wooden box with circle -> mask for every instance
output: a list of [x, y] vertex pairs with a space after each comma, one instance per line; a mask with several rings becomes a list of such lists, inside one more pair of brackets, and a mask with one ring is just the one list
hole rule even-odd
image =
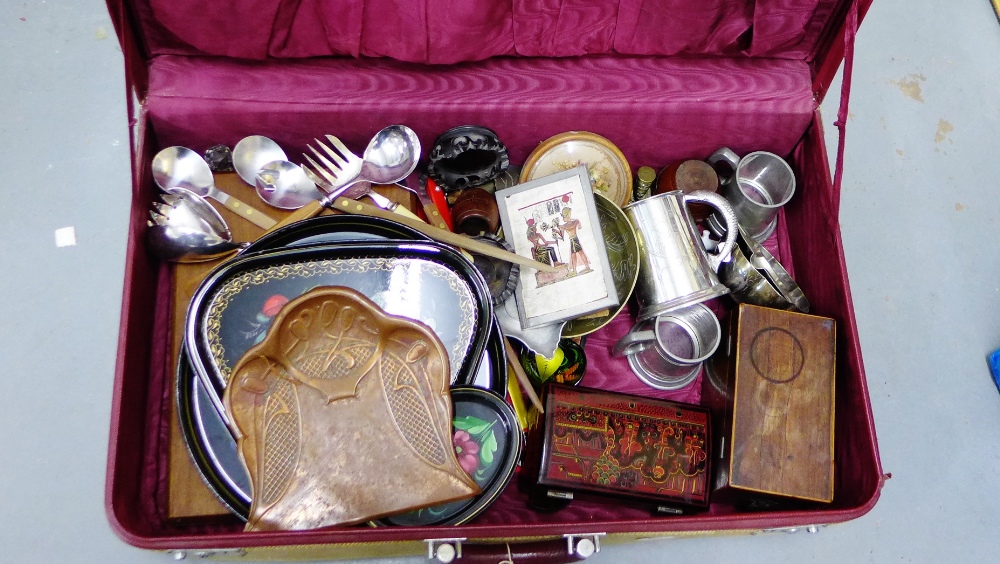
[[728, 346], [721, 346], [709, 368], [709, 377], [704, 380], [703, 402], [711, 406], [717, 418], [718, 463], [715, 483], [717, 495], [738, 498], [764, 508], [785, 499], [828, 503], [834, 498], [834, 440], [836, 325], [834, 319], [750, 305], [741, 304], [731, 320]]

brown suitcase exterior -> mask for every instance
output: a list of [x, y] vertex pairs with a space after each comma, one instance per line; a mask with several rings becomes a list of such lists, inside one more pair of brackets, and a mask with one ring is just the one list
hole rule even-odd
[[[768, 18], [751, 16], [757, 36], [772, 32], [772, 44], [715, 57], [687, 57], [683, 47], [666, 56], [643, 56], [641, 44], [628, 56], [584, 57], [594, 36], [582, 32], [579, 43], [551, 57], [529, 40], [516, 52], [529, 58], [492, 57], [480, 62], [425, 56], [430, 65], [398, 64], [390, 58], [406, 60], [414, 42], [401, 39], [397, 51], [329, 53], [297, 51], [234, 56], [218, 45], [200, 53], [185, 46], [176, 16], [154, 9], [155, 0], [108, 0], [124, 55], [132, 126], [133, 180], [128, 248], [109, 446], [105, 504], [113, 530], [130, 545], [159, 550], [235, 550], [259, 558], [339, 558], [426, 553], [429, 539], [464, 538], [469, 556], [472, 542], [557, 540], [555, 554], [565, 554], [565, 535], [605, 534], [622, 539], [672, 534], [747, 531], [836, 523], [858, 518], [875, 506], [883, 480], [838, 224], [839, 186], [832, 183], [818, 106], [853, 38], [854, 21], [862, 18], [871, 1], [816, 0], [815, 22], [783, 17], [780, 7]], [[235, 518], [205, 523], [169, 517], [170, 445], [175, 347], [169, 326], [184, 292], [174, 284], [175, 271], [150, 256], [144, 246], [146, 214], [155, 192], [148, 165], [158, 148], [187, 143], [202, 151], [210, 140], [231, 145], [244, 135], [260, 133], [296, 149], [340, 123], [351, 124], [335, 131], [353, 148], [363, 147], [374, 130], [391, 123], [405, 123], [417, 129], [426, 148], [435, 135], [461, 123], [476, 123], [495, 129], [509, 146], [512, 164], [522, 162], [536, 143], [562, 130], [592, 130], [620, 143], [632, 166], [660, 166], [729, 145], [738, 150], [766, 149], [788, 156], [798, 178], [798, 194], [780, 216], [778, 258], [788, 266], [813, 305], [813, 313], [836, 320], [836, 367], [833, 502], [821, 507], [748, 511], [715, 501], [706, 513], [656, 517], [638, 509], [601, 510], [584, 524], [572, 510], [541, 517], [522, 508], [522, 498], [511, 492], [472, 524], [453, 527], [348, 528], [290, 533], [244, 533]], [[741, 115], [740, 107], [772, 108], [767, 94], [743, 100], [739, 80], [726, 80], [730, 72], [750, 81], [750, 90], [765, 84], [781, 93], [790, 68], [796, 88], [782, 104], [797, 108], [794, 116], [772, 107], [773, 130], [795, 128], [792, 138], [754, 138], [750, 126], [762, 117]], [[262, 85], [280, 83], [286, 75], [308, 86], [309, 98], [279, 105], [287, 114], [276, 115]], [[687, 89], [710, 91], [718, 100], [697, 111], [675, 101]], [[617, 377], [596, 363], [586, 385], [613, 389]], [[379, 90], [381, 81], [412, 85], [427, 103], [413, 104], [397, 89]], [[531, 32], [528, 3], [515, 3], [521, 26], [514, 35]], [[531, 79], [537, 99], [512, 91], [509, 99], [497, 94]], [[212, 113], [220, 108], [244, 119], [232, 129]], [[784, 48], [800, 39], [795, 29], [808, 29], [809, 49]], [[664, 128], [693, 112], [698, 118], [671, 132]], [[549, 100], [561, 96], [578, 110], [571, 113]], [[246, 11], [286, 2], [263, 0]], [[641, 14], [621, 8], [618, 21]], [[282, 117], [292, 117], [297, 126], [283, 129]], [[537, 552], [549, 545], [530, 544], [523, 552]], [[561, 73], [580, 79], [566, 87]], [[608, 65], [624, 73], [608, 79]], [[699, 78], [718, 77], [718, 85]], [[789, 25], [789, 38], [779, 32]]]

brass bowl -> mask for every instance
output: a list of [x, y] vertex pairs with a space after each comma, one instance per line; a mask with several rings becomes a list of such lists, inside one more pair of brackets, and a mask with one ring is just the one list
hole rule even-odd
[[594, 196], [598, 218], [606, 247], [615, 287], [619, 300], [619, 305], [605, 313], [586, 316], [568, 321], [561, 332], [564, 338], [579, 337], [596, 331], [612, 320], [626, 305], [637, 282], [639, 266], [639, 252], [637, 236], [632, 225], [620, 207], [606, 197], [595, 192]]

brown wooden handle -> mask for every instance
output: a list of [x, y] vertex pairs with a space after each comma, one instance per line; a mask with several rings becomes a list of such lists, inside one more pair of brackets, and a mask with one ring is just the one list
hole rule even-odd
[[237, 198], [229, 195], [222, 204], [229, 210], [243, 218], [266, 230], [276, 226], [276, 221], [272, 218], [262, 212], [243, 202]]
[[414, 229], [438, 241], [476, 253], [519, 264], [523, 266], [547, 272], [556, 272], [555, 267], [510, 252], [504, 249], [458, 234], [432, 226], [420, 220], [393, 213], [371, 205], [343, 197], [337, 197], [331, 208], [353, 214], [374, 216], [398, 222]]
[[315, 217], [321, 213], [324, 208], [320, 201], [316, 200], [305, 205], [287, 216], [267, 231], [269, 233], [290, 224], [298, 221]]
[[450, 230], [446, 222], [433, 202], [429, 202], [422, 205], [423, 209], [429, 224], [444, 230]]

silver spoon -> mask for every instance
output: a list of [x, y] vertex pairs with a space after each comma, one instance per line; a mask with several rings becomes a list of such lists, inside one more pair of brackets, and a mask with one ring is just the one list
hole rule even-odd
[[364, 162], [361, 173], [355, 182], [365, 181], [375, 184], [394, 184], [403, 180], [414, 170], [420, 155], [421, 147], [418, 137], [412, 129], [404, 125], [393, 125], [382, 129], [371, 140], [363, 155]]
[[298, 209], [313, 201], [322, 199], [325, 195], [301, 167], [286, 160], [278, 160], [265, 164], [256, 175], [255, 182], [256, 190], [259, 197], [268, 204], [277, 208], [289, 210]]
[[236, 172], [243, 181], [252, 186], [256, 186], [256, 177], [258, 173], [265, 165], [274, 161], [287, 161], [287, 156], [278, 144], [266, 136], [254, 135], [240, 140], [233, 149], [233, 165]]
[[178, 187], [164, 189], [160, 202], [154, 202], [148, 223], [147, 241], [151, 251], [162, 259], [175, 262], [203, 262], [217, 259], [244, 246], [233, 242], [231, 232], [221, 215], [204, 199], [191, 191]]
[[161, 189], [178, 187], [187, 189], [199, 196], [215, 199], [232, 212], [264, 229], [272, 228], [277, 223], [273, 219], [236, 198], [218, 189], [214, 183], [214, 177], [206, 161], [197, 153], [185, 147], [175, 146], [161, 150], [153, 159], [152, 168], [154, 180]]

